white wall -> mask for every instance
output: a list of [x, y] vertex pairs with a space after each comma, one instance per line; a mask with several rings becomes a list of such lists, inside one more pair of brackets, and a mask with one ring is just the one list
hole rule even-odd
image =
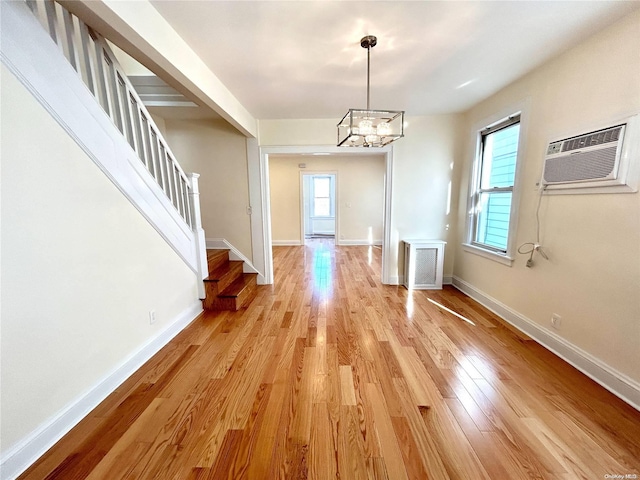
[[259, 131], [258, 138], [260, 146], [317, 145], [335, 145], [337, 140], [337, 129], [336, 124], [339, 119], [306, 119], [288, 120], [284, 119], [274, 120], [263, 119], [258, 121], [258, 127]]
[[460, 117], [456, 115], [435, 115], [427, 117], [409, 117], [404, 138], [394, 144], [394, 162], [391, 245], [396, 250], [392, 255], [398, 258], [398, 275], [402, 278], [403, 273], [404, 251], [401, 243], [403, 239], [437, 239], [447, 242], [445, 248], [444, 277], [452, 276], [454, 257], [454, 232], [457, 207], [457, 197], [449, 194], [456, 191], [458, 185], [454, 183], [454, 172], [460, 167], [456, 161], [457, 143], [457, 132]]
[[[1, 142], [2, 169], [1, 358], [2, 455], [30, 436], [36, 429], [45, 426], [63, 410], [71, 406], [184, 315], [199, 310], [196, 276], [149, 224], [20, 83], [2, 66], [2, 109]], [[156, 323], [150, 326], [149, 313], [153, 309], [156, 313]]]
[[[455, 162], [458, 146], [457, 139], [461, 115], [435, 115], [424, 117], [406, 117], [408, 124], [405, 130], [405, 137], [393, 143], [393, 176], [391, 200], [392, 212], [390, 226], [391, 236], [390, 255], [386, 260], [392, 282], [397, 283], [402, 279], [403, 260], [402, 239], [440, 239], [446, 241], [453, 240], [455, 214], [457, 207], [457, 196], [451, 199], [451, 211], [447, 213], [449, 182], [455, 181], [454, 170], [460, 167]], [[260, 120], [259, 125], [260, 146], [299, 145], [335, 145], [336, 119], [318, 119], [314, 120]], [[444, 276], [451, 276], [453, 269], [453, 246], [449, 245], [445, 252]], [[452, 190], [456, 191], [457, 184], [452, 184]]]
[[164, 118], [164, 128], [168, 144], [185, 171], [194, 171], [199, 173], [200, 199], [202, 214], [202, 222], [206, 238], [223, 238], [227, 240], [247, 258], [252, 260], [250, 216], [246, 213], [249, 202], [247, 164], [246, 138], [224, 120], [191, 119], [191, 120]]
[[[384, 200], [384, 184], [385, 168], [384, 157], [378, 155], [350, 156], [346, 155], [324, 156], [283, 156], [269, 155], [269, 170], [271, 202], [272, 239], [276, 243], [287, 243], [302, 244], [301, 231], [301, 204], [300, 200], [301, 174], [326, 173], [337, 173], [336, 195], [337, 207], [336, 211], [338, 222], [337, 226], [338, 243], [369, 243], [369, 228], [374, 242], [381, 244]], [[301, 163], [306, 164], [306, 168], [301, 169], [297, 166]]]
[[459, 229], [454, 274], [542, 329], [549, 329], [551, 314], [556, 313], [562, 316], [562, 327], [555, 333], [572, 348], [581, 349], [589, 357], [636, 381], [640, 381], [640, 300], [640, 194], [617, 194], [544, 196], [541, 208], [542, 243], [550, 256], [550, 262], [537, 257], [535, 268], [525, 268], [526, 256], [519, 256], [513, 266], [509, 267], [464, 251], [459, 247], [464, 238], [466, 197], [475, 135], [470, 126], [522, 100], [529, 101], [529, 124], [524, 127], [525, 143], [520, 212], [518, 217], [517, 244], [535, 241], [536, 183], [540, 177], [547, 142], [567, 133], [578, 133], [640, 111], [640, 10], [519, 80], [469, 111], [463, 131], [465, 146], [458, 214]]

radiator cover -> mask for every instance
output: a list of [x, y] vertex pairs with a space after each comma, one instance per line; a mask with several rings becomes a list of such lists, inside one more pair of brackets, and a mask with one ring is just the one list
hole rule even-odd
[[446, 242], [438, 240], [404, 240], [405, 249], [404, 276], [403, 285], [408, 289], [442, 289], [444, 250]]

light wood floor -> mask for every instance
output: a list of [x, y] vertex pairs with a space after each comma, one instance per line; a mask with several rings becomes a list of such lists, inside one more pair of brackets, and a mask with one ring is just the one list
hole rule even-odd
[[[310, 247], [274, 247], [275, 285], [261, 288], [257, 298], [246, 311], [205, 313], [126, 382], [21, 478], [28, 479], [296, 479], [300, 478], [327, 479], [604, 479], [608, 475], [640, 475], [640, 414], [534, 342], [508, 328], [492, 314], [456, 290], [407, 292], [403, 287], [382, 286], [379, 281], [380, 249], [373, 247], [335, 247], [328, 241], [316, 240]], [[428, 297], [477, 322], [475, 327], [431, 304]]]

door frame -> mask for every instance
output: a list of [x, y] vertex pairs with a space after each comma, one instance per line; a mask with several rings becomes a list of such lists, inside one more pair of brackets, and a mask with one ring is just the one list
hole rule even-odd
[[306, 146], [276, 146], [260, 147], [256, 138], [249, 138], [247, 142], [248, 173], [251, 220], [252, 252], [253, 267], [258, 271], [258, 284], [273, 284], [273, 269], [269, 175], [269, 155], [312, 155], [318, 153], [343, 156], [380, 154], [384, 155], [385, 163], [383, 236], [381, 280], [383, 284], [392, 284], [390, 273], [391, 232], [392, 212], [393, 160], [393, 145], [375, 149], [312, 145]]

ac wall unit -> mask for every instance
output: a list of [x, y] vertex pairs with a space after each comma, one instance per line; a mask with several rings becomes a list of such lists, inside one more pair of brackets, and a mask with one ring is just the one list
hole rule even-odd
[[[586, 189], [598, 187], [626, 187], [623, 191], [636, 191], [634, 167], [630, 157], [639, 155], [637, 145], [640, 141], [638, 134], [638, 115], [601, 129], [550, 142], [547, 148], [542, 177], [542, 184], [546, 190], [570, 190], [564, 193], [590, 193], [607, 192], [606, 188], [591, 192]], [[584, 189], [579, 192], [573, 189]]]
[[443, 275], [444, 249], [446, 242], [442, 241], [426, 240], [404, 240], [405, 248], [404, 278], [403, 285], [408, 289], [442, 289]]

